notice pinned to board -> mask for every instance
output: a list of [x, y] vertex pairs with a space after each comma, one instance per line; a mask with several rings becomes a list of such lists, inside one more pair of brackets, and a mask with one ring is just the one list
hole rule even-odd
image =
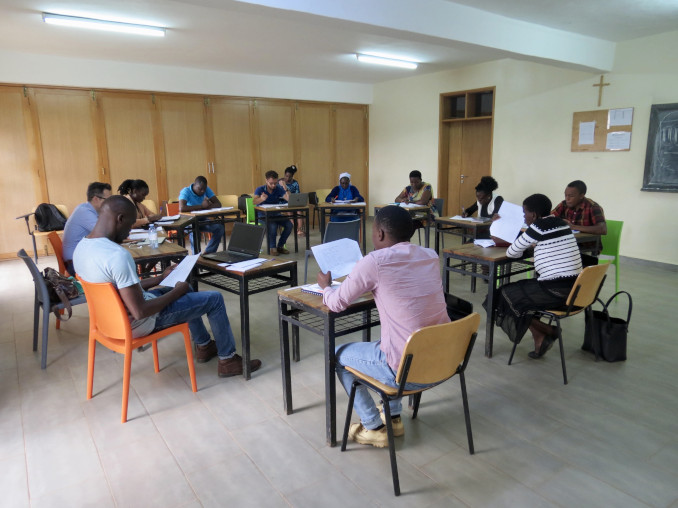
[[618, 108], [616, 109], [576, 112], [573, 115], [571, 146], [571, 152], [629, 151], [633, 117], [633, 108]]
[[579, 127], [579, 145], [594, 145], [594, 136], [596, 121], [590, 122], [580, 122]]

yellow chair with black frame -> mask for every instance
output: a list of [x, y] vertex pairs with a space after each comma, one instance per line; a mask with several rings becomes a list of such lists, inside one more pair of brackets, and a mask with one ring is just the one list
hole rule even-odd
[[[356, 377], [351, 389], [341, 448], [342, 453], [346, 449], [355, 393], [358, 385], [362, 385], [378, 394], [382, 402], [387, 433], [394, 492], [396, 496], [400, 496], [400, 488], [395, 449], [393, 427], [388, 401], [412, 394], [414, 402], [412, 419], [416, 419], [423, 391], [430, 389], [455, 376], [459, 376], [469, 450], [469, 454], [474, 454], [474, 447], [464, 373], [473, 349], [480, 320], [479, 313], [472, 313], [464, 318], [448, 323], [421, 328], [411, 335], [405, 346], [396, 375], [397, 387], [388, 386], [351, 367], [345, 368]], [[411, 390], [404, 388], [408, 382], [427, 386]]]
[[[33, 212], [16, 217], [16, 219], [24, 219], [25, 221], [28, 233], [31, 237], [32, 241], [35, 263], [38, 264], [38, 253], [37, 249], [36, 238], [46, 238], [52, 231], [39, 231], [35, 219], [35, 213], [40, 205], [39, 204]], [[62, 204], [55, 204], [55, 206], [66, 220], [70, 214], [67, 206]], [[62, 229], [56, 231], [63, 231], [63, 227]]]

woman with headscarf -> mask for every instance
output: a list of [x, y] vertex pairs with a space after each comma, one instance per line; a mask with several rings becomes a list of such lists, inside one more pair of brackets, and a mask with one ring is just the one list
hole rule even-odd
[[[326, 197], [325, 202], [332, 203], [353, 203], [365, 201], [356, 187], [350, 183], [351, 175], [346, 172], [340, 174], [339, 181], [339, 185], [334, 187]], [[356, 219], [358, 214], [357, 210], [332, 210], [330, 220], [334, 222], [342, 222]]]

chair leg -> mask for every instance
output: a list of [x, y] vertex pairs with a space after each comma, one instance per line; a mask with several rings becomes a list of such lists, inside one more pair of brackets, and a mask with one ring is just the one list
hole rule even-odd
[[93, 380], [95, 360], [96, 340], [89, 338], [88, 357], [88, 362], [87, 385], [87, 392], [86, 397], [88, 400], [92, 398], [93, 386]]
[[157, 340], [154, 340], [152, 343], [153, 356], [154, 366], [154, 372], [157, 373], [159, 372], [159, 362], [158, 353]]
[[350, 394], [349, 395], [349, 400], [348, 404], [346, 417], [344, 430], [342, 438], [342, 442], [341, 449], [342, 452], [346, 450], [347, 441], [353, 407], [356, 389], [358, 383], [354, 382], [352, 385]]
[[413, 395], [414, 399], [413, 412], [412, 419], [416, 419], [417, 416], [420, 403], [422, 394], [422, 392], [419, 392]]
[[560, 325], [560, 321], [558, 319], [557, 324], [558, 338], [559, 342], [561, 362], [563, 375], [564, 384], [568, 384], [566, 369], [564, 353], [564, 346], [562, 336], [562, 329]]
[[508, 365], [511, 365], [512, 360], [516, 349], [518, 344], [517, 342], [514, 342], [513, 347], [511, 352], [510, 357], [508, 361]]
[[[55, 328], [58, 330], [60, 330], [60, 326], [61, 320], [57, 318], [56, 319]], [[61, 315], [63, 315], [65, 311], [64, 310], [60, 310], [59, 313]]]
[[32, 233], [31, 235], [34, 252], [34, 257], [35, 263], [37, 266], [38, 262], [38, 254], [35, 237]]
[[127, 416], [128, 404], [130, 381], [131, 372], [132, 352], [131, 348], [127, 347], [124, 356], [123, 383], [122, 401], [121, 418], [121, 422], [124, 423], [127, 421]]
[[190, 335], [187, 331], [183, 333], [186, 352], [188, 366], [189, 372], [189, 376], [191, 380], [192, 391], [197, 393], [197, 386], [194, 361], [191, 342]]
[[40, 318], [41, 306], [38, 300], [36, 295], [34, 303], [34, 323], [33, 346], [33, 351], [37, 351], [38, 337], [38, 333]]
[[469, 448], [469, 452], [472, 456], [474, 453], [474, 448], [469, 408], [468, 403], [467, 395], [464, 372], [460, 372], [459, 375], [462, 397], [466, 427], [467, 432], [467, 436]]
[[46, 369], [47, 351], [48, 345], [49, 323], [50, 310], [49, 309], [49, 304], [45, 304], [42, 306], [43, 310], [42, 337], [41, 364], [41, 369]]
[[393, 432], [389, 401], [386, 397], [382, 397], [382, 405], [384, 413], [385, 423], [387, 431], [389, 451], [394, 491], [395, 496], [399, 496], [400, 494], [399, 478], [397, 466], [397, 462]]

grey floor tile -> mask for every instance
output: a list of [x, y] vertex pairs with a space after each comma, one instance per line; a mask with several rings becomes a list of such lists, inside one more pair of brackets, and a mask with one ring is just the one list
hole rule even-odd
[[67, 506], [76, 507], [93, 507], [102, 508], [115, 506], [108, 482], [102, 472], [100, 476], [88, 479], [80, 483], [64, 488], [52, 490], [44, 496], [31, 498], [31, 508], [59, 508]]
[[0, 492], [2, 492], [2, 503], [4, 506], [20, 508], [21, 507], [29, 507], [28, 484], [26, 470], [26, 464], [24, 458], [24, 453], [0, 458], [0, 471], [3, 471], [0, 475]]

